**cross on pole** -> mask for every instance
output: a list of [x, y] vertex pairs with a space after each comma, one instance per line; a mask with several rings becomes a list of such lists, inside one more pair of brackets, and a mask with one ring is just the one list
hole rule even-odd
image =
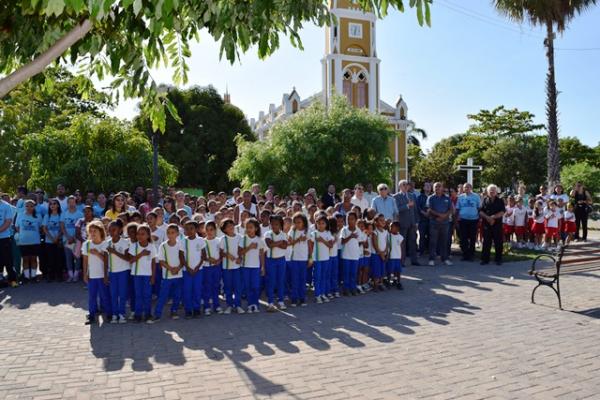
[[473, 165], [473, 158], [468, 158], [467, 160], [467, 164], [465, 165], [459, 165], [458, 168], [459, 171], [467, 171], [467, 182], [472, 185], [473, 185], [473, 172], [476, 171], [482, 171], [483, 167], [480, 165]]

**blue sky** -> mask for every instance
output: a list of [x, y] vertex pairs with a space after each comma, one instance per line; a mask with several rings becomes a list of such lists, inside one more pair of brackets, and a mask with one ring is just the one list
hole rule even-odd
[[[488, 0], [435, 0], [432, 9], [432, 27], [418, 27], [414, 10], [409, 9], [404, 13], [394, 11], [377, 25], [378, 55], [381, 60], [381, 98], [391, 104], [401, 93], [409, 107], [409, 117], [428, 132], [430, 138], [423, 144], [427, 149], [440, 139], [465, 130], [470, 125], [465, 115], [502, 104], [533, 112], [537, 122], [544, 123], [545, 82], [546, 60], [542, 43], [544, 34], [541, 29], [513, 23], [497, 14]], [[213, 85], [222, 93], [228, 86], [233, 102], [250, 117], [256, 117], [260, 110], [267, 110], [270, 103], [280, 104], [283, 92], [289, 92], [294, 85], [302, 98], [319, 91], [322, 85], [320, 60], [324, 51], [324, 33], [321, 28], [306, 26], [301, 35], [304, 45], [304, 51], [292, 47], [287, 39], [282, 38], [282, 47], [267, 60], [259, 60], [253, 48], [234, 65], [218, 58], [219, 46], [206, 32], [201, 37], [201, 41], [193, 46], [190, 64], [189, 85]], [[556, 38], [556, 58], [560, 132], [561, 136], [577, 136], [586, 144], [594, 146], [600, 142], [600, 127], [597, 114], [600, 110], [600, 27], [600, 5], [574, 20], [563, 35]], [[134, 114], [135, 101], [127, 101], [117, 106], [116, 115], [126, 118]], [[154, 78], [163, 83], [171, 83], [171, 70], [161, 69], [154, 72]]]

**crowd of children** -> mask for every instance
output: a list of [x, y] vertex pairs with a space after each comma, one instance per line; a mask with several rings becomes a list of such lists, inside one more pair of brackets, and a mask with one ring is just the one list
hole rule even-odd
[[524, 197], [511, 195], [505, 198], [506, 210], [503, 219], [504, 240], [517, 248], [523, 248], [553, 251], [557, 249], [559, 245], [570, 243], [573, 239], [576, 229], [574, 209], [574, 204], [570, 202], [568, 196], [562, 195], [557, 195], [529, 197], [526, 203]]
[[[108, 195], [88, 193], [85, 200], [80, 192], [65, 197], [64, 188], [46, 202], [43, 194], [0, 203], [0, 243], [2, 247], [2, 266], [10, 265], [7, 255], [10, 251], [20, 259], [13, 264], [22, 266], [22, 281], [39, 281], [38, 268], [46, 280], [86, 281], [89, 295], [89, 322], [95, 322], [101, 311], [114, 323], [123, 323], [129, 320], [154, 322], [162, 319], [164, 307], [170, 304], [170, 317], [177, 318], [182, 304], [186, 319], [200, 315], [260, 312], [261, 299], [268, 312], [306, 305], [309, 292], [316, 303], [323, 304], [345, 295], [351, 296], [393, 287], [401, 288], [403, 241], [400, 222], [387, 219], [373, 208], [358, 206], [371, 204], [371, 199], [361, 198], [348, 204], [339, 202], [330, 207], [311, 190], [303, 196], [293, 193], [283, 198], [268, 190], [263, 194], [253, 191], [235, 191], [229, 199], [225, 193], [209, 192], [207, 196], [193, 197], [181, 192], [170, 191], [156, 207], [150, 191], [132, 194], [121, 192]], [[548, 196], [542, 187], [538, 196], [528, 196], [523, 193], [504, 197], [506, 205], [503, 220], [504, 241], [518, 248], [554, 250], [560, 243], [570, 243], [576, 230], [574, 207], [560, 187], [558, 192]], [[16, 287], [16, 273], [7, 268], [9, 281]], [[346, 188], [344, 198], [352, 196], [351, 190]]]
[[[244, 192], [238, 201], [228, 206], [214, 195], [208, 195], [205, 207], [197, 207], [193, 214], [183, 208], [155, 207], [143, 217], [139, 211], [115, 210], [114, 206], [103, 216], [94, 219], [92, 206], [83, 206], [83, 218], [72, 226], [82, 240], [80, 246], [83, 279], [87, 285], [89, 297], [89, 314], [87, 323], [94, 323], [102, 312], [111, 323], [124, 323], [129, 319], [151, 323], [161, 320], [164, 308], [170, 300], [170, 318], [177, 319], [182, 304], [186, 319], [201, 315], [261, 312], [260, 302], [263, 298], [267, 311], [284, 310], [288, 307], [306, 306], [310, 290], [317, 304], [327, 303], [343, 295], [350, 296], [395, 287], [402, 290], [402, 241], [398, 222], [389, 222], [381, 215], [355, 206], [343, 215], [330, 206], [326, 211], [297, 201], [275, 205], [273, 201], [245, 202], [241, 198], [250, 198], [250, 192]], [[49, 217], [39, 223], [49, 231], [51, 240], [62, 234], [66, 246], [74, 233], [66, 220], [61, 219], [59, 232], [50, 228]], [[77, 267], [68, 270], [70, 282], [78, 279]], [[126, 199], [127, 193], [118, 193], [114, 197]], [[153, 297], [157, 301], [152, 309]]]

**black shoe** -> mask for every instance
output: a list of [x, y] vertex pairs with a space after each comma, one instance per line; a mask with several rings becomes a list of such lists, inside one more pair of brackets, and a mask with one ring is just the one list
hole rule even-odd
[[144, 319], [144, 322], [148, 322], [153, 320], [154, 318], [150, 315], [146, 315]]
[[496, 261], [496, 265], [501, 266], [502, 265], [502, 261]]
[[138, 315], [137, 314], [134, 318], [134, 322], [139, 323], [143, 322], [142, 321], [142, 317]]
[[184, 319], [188, 320], [193, 318], [194, 314], [191, 312], [186, 312], [184, 318]]
[[85, 325], [90, 325], [95, 323], [96, 321], [95, 317], [90, 315], [87, 315], [87, 319], [86, 320]]
[[178, 320], [179, 319], [179, 315], [178, 315], [177, 311], [172, 311], [170, 314], [170, 318], [174, 320]]
[[421, 266], [421, 264], [417, 261], [413, 262], [411, 262], [411, 265], [414, 266]]
[[193, 315], [194, 318], [198, 318], [202, 315], [201, 314], [200, 310], [194, 310], [192, 315]]
[[356, 296], [357, 295], [357, 291], [356, 290], [352, 290], [351, 292], [351, 296]]
[[396, 287], [398, 290], [402, 290], [404, 289], [402, 283], [400, 282], [398, 282], [396, 286]]

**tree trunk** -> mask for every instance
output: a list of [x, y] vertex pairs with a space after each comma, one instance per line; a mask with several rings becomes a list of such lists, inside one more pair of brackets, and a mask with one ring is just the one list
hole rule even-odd
[[87, 19], [76, 26], [45, 51], [30, 62], [22, 66], [4, 78], [0, 79], [0, 99], [7, 95], [13, 89], [22, 82], [27, 80], [43, 71], [47, 66], [53, 62], [78, 41], [85, 36], [86, 36], [93, 26], [91, 21]]
[[554, 35], [552, 22], [547, 22], [547, 37], [545, 40], [545, 45], [547, 49], [546, 54], [548, 61], [548, 70], [546, 80], [546, 93], [547, 97], [546, 102], [547, 126], [548, 134], [547, 165], [547, 176], [549, 191], [552, 191], [555, 186], [560, 180], [560, 164], [558, 134], [557, 99], [557, 93], [555, 77], [554, 52]]

